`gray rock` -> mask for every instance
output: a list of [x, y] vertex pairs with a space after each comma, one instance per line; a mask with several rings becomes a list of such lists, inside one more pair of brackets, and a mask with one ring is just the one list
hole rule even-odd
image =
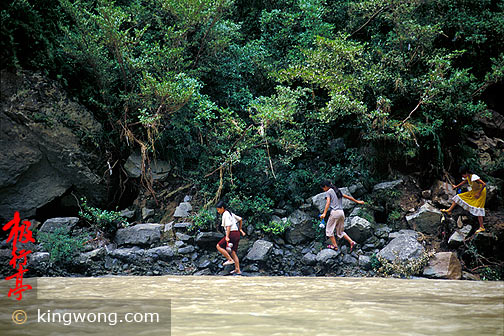
[[153, 209], [151, 209], [144, 207], [142, 209], [142, 219], [146, 219], [153, 216], [155, 212], [155, 210]]
[[212, 246], [210, 247], [215, 247], [215, 246], [223, 236], [223, 234], [216, 232], [201, 232], [196, 235], [195, 243], [199, 246], [205, 247]]
[[161, 231], [162, 225], [158, 224], [136, 224], [138, 225], [131, 226], [124, 228], [119, 229], [116, 234], [115, 240], [119, 246], [126, 245], [149, 245], [156, 242], [160, 241]]
[[308, 265], [315, 265], [317, 261], [316, 257], [318, 257], [314, 254], [309, 252], [310, 253], [306, 253], [303, 257], [302, 260], [301, 260], [303, 264]]
[[418, 233], [416, 231], [412, 230], [401, 230], [398, 232], [393, 232], [389, 234], [389, 239], [393, 239], [403, 235], [411, 237], [415, 239], [419, 238], [418, 237]]
[[299, 206], [299, 209], [303, 211], [307, 211], [311, 209], [312, 205], [310, 204], [303, 204]]
[[145, 254], [155, 260], [158, 259], [165, 261], [170, 261], [174, 255], [175, 254], [172, 248], [168, 246], [162, 246], [158, 247], [146, 250]]
[[442, 215], [441, 211], [434, 207], [429, 203], [424, 203], [415, 213], [406, 216], [406, 220], [411, 228], [426, 234], [436, 234], [439, 229], [439, 226]]
[[184, 242], [179, 240], [180, 241], [177, 241], [174, 243], [175, 247], [179, 248], [185, 245], [185, 244]]
[[88, 261], [93, 260], [97, 260], [105, 256], [106, 254], [106, 249], [102, 247], [101, 247], [85, 253], [81, 253], [81, 257]]
[[181, 254], [187, 254], [191, 253], [195, 251], [195, 247], [191, 245], [184, 247], [178, 249], [178, 253]]
[[345, 264], [350, 265], [354, 265], [358, 264], [358, 260], [356, 258], [349, 254], [345, 254], [343, 257], [342, 262]]
[[362, 207], [358, 205], [351, 211], [351, 212], [349, 216], [347, 217], [361, 217], [367, 220], [371, 223], [373, 224], [375, 222], [374, 213], [371, 209]]
[[273, 247], [273, 243], [263, 240], [259, 240], [255, 241], [252, 247], [248, 252], [245, 258], [249, 260], [256, 261], [264, 261], [267, 257], [268, 254], [272, 248]]
[[363, 269], [366, 270], [370, 270], [372, 267], [371, 261], [371, 257], [363, 255], [360, 255], [358, 261], [359, 266]]
[[372, 232], [371, 231], [371, 223], [365, 219], [360, 217], [354, 216], [356, 217], [351, 217], [345, 220], [345, 231], [351, 238], [359, 243], [362, 243], [371, 236]]
[[313, 218], [304, 212], [299, 210], [295, 210], [287, 219], [291, 222], [291, 226], [287, 229], [286, 234], [286, 241], [291, 244], [298, 244], [311, 239], [315, 238], [315, 233], [313, 229], [312, 225]]
[[205, 258], [205, 259], [200, 260], [200, 262], [198, 264], [198, 268], [203, 269], [209, 267], [211, 264], [210, 260], [209, 260]]
[[181, 222], [173, 225], [173, 228], [177, 230], [182, 230], [186, 231], [192, 224], [193, 223], [187, 222]]
[[190, 216], [190, 212], [192, 211], [192, 207], [190, 203], [186, 202], [183, 202], [179, 204], [179, 205], [176, 209], [174, 214], [173, 217], [180, 218], [185, 218]]
[[[124, 166], [124, 168], [130, 177], [137, 178], [141, 176], [142, 157], [140, 152], [136, 151], [129, 156]], [[150, 170], [153, 180], [161, 180], [165, 179], [168, 175], [170, 170], [170, 166], [168, 162], [159, 160], [151, 160]]]
[[192, 200], [192, 196], [188, 195], [186, 195], [183, 200], [183, 202], [190, 202]]
[[190, 241], [191, 239], [192, 241], [192, 237], [189, 235], [183, 233], [177, 232], [176, 234], [176, 238], [179, 240], [186, 242]]
[[452, 252], [437, 252], [426, 267], [423, 272], [424, 276], [432, 278], [446, 279], [459, 280], [462, 275], [462, 270], [460, 262], [458, 259], [456, 254]]
[[418, 259], [423, 255], [424, 251], [424, 247], [413, 236], [406, 234], [401, 234], [395, 238], [377, 254], [391, 262], [393, 262], [396, 260], [403, 262], [407, 261], [411, 259]]
[[389, 227], [385, 225], [381, 225], [375, 228], [375, 235], [379, 238], [388, 238], [390, 233], [392, 229]]
[[396, 180], [387, 182], [383, 182], [375, 185], [373, 188], [373, 192], [381, 191], [383, 190], [392, 189], [399, 185], [403, 183], [403, 182], [404, 181], [401, 179]]
[[175, 222], [171, 221], [173, 222], [170, 222], [164, 225], [164, 232], [168, 232], [172, 230], [173, 228], [173, 223]]
[[273, 214], [277, 216], [283, 217], [286, 216], [287, 212], [285, 209], [273, 209]]
[[141, 248], [134, 246], [136, 247], [126, 248], [119, 248], [109, 252], [108, 256], [127, 262], [135, 262], [139, 261], [139, 258], [144, 255], [144, 250], [140, 249]]
[[472, 227], [470, 225], [466, 225], [461, 229], [455, 231], [450, 237], [448, 241], [448, 244], [452, 247], [457, 247], [461, 245], [464, 241], [471, 230]]
[[274, 248], [273, 250], [273, 254], [276, 256], [282, 256], [284, 255], [284, 251], [282, 249], [278, 249]]
[[456, 191], [453, 189], [451, 184], [437, 180], [436, 180], [431, 189], [431, 197], [432, 201], [443, 206], [448, 207], [451, 205], [452, 201], [451, 202], [452, 197], [456, 195]]
[[60, 217], [56, 218], [53, 218], [46, 220], [40, 229], [40, 232], [53, 232], [55, 229], [60, 228], [66, 228], [70, 231], [72, 230], [74, 226], [78, 223], [79, 219], [80, 218], [74, 217]]
[[103, 173], [102, 168], [106, 161], [101, 161], [95, 150], [87, 150], [81, 143], [83, 134], [90, 138], [98, 137], [102, 132], [102, 126], [84, 106], [69, 98], [61, 85], [39, 73], [19, 70], [14, 72], [1, 70], [0, 128], [0, 191], [0, 223], [6, 223], [12, 219], [14, 212], [18, 211], [26, 218], [34, 216], [38, 209], [52, 201], [56, 209], [69, 199], [75, 207], [78, 203], [72, 196], [62, 197], [71, 188], [77, 195], [86, 195], [90, 204], [100, 204], [107, 198], [107, 186], [102, 177]]
[[135, 214], [135, 212], [134, 210], [130, 210], [127, 208], [125, 209], [120, 211], [120, 216], [124, 217], [125, 218], [130, 219], [134, 218]]
[[356, 183], [348, 187], [349, 192], [355, 197], [359, 197], [365, 194], [366, 190], [364, 186], [361, 182]]
[[49, 262], [50, 258], [50, 254], [47, 252], [33, 252], [28, 255], [28, 263], [30, 266], [33, 265], [38, 265], [40, 264]]
[[327, 263], [332, 263], [336, 257], [340, 254], [340, 250], [335, 251], [332, 249], [322, 249], [316, 256], [316, 260], [318, 263], [329, 264]]

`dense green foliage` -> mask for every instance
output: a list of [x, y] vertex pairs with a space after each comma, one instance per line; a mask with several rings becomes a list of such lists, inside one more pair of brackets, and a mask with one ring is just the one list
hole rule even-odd
[[87, 240], [84, 235], [72, 236], [67, 227], [60, 227], [51, 232], [38, 232], [37, 239], [44, 248], [44, 249], [50, 253], [50, 261], [54, 263], [65, 263], [70, 262], [75, 255], [82, 251]]
[[128, 225], [127, 220], [121, 216], [120, 212], [115, 211], [105, 210], [98, 208], [89, 206], [86, 199], [82, 197], [81, 201], [79, 215], [82, 218], [87, 221], [90, 226], [97, 231], [99, 231], [109, 235], [113, 235], [119, 227]]
[[[291, 206], [301, 203], [308, 194], [319, 191], [317, 181], [328, 178], [343, 186], [358, 180], [367, 183], [390, 170], [419, 170], [432, 176], [465, 162], [472, 163], [476, 154], [461, 141], [475, 128], [474, 118], [485, 113], [486, 106], [480, 97], [487, 87], [501, 83], [504, 71], [503, 35], [504, 31], [503, 2], [495, 0], [390, 0], [386, 1], [320, 0], [96, 0], [17, 0], [2, 5], [2, 67], [26, 68], [43, 71], [65, 84], [68, 90], [92, 111], [106, 130], [99, 147], [122, 161], [132, 150], [140, 148], [146, 163], [155, 157], [169, 160], [178, 176], [197, 182], [210, 203], [219, 198], [227, 198], [236, 212], [249, 217], [256, 226], [279, 204]], [[144, 185], [149, 187], [151, 182], [144, 178]]]
[[202, 231], [211, 231], [215, 230], [217, 217], [216, 210], [215, 208], [211, 209], [204, 209], [199, 211], [192, 219], [192, 223], [188, 231], [195, 233]]

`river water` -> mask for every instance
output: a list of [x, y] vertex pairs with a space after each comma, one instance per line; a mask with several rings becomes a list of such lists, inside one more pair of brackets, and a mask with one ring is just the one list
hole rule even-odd
[[[1, 335], [171, 335], [182, 336], [193, 335], [429, 335], [504, 335], [504, 282], [441, 281], [424, 279], [414, 280], [376, 278], [292, 277], [266, 277], [161, 276], [155, 277], [45, 278], [37, 278], [36, 302], [24, 298], [19, 302], [4, 299], [0, 308]], [[94, 310], [108, 313], [150, 312], [162, 317], [163, 323], [139, 318], [138, 323], [120, 323], [102, 320], [67, 324], [53, 316], [52, 324], [49, 315], [55, 312], [63, 313], [71, 311], [89, 312]], [[12, 309], [22, 309], [28, 312], [27, 322], [21, 325], [14, 324], [11, 319]]]

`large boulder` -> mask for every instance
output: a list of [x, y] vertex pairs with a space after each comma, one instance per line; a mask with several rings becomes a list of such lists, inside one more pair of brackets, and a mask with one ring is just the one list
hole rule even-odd
[[[141, 171], [142, 163], [142, 157], [140, 152], [136, 151], [129, 156], [124, 165], [124, 168], [128, 175], [131, 177], [137, 178], [141, 176], [142, 170]], [[153, 180], [161, 180], [165, 179], [168, 175], [170, 170], [170, 166], [168, 162], [160, 160], [152, 160], [150, 167], [150, 174]]]
[[315, 265], [317, 261], [316, 259], [316, 255], [310, 252], [307, 252], [302, 258], [302, 263], [306, 265]]
[[126, 245], [138, 245], [145, 246], [150, 245], [160, 240], [161, 234], [162, 224], [138, 224], [136, 225], [119, 229], [116, 234], [115, 238], [116, 242], [119, 246]]
[[384, 190], [393, 189], [404, 182], [402, 179], [398, 179], [398, 180], [391, 181], [379, 183], [373, 186], [373, 192], [383, 191]]
[[453, 189], [451, 184], [449, 183], [436, 180], [431, 188], [431, 197], [432, 201], [440, 205], [445, 207], [449, 207], [452, 203], [452, 197], [456, 195], [456, 191]]
[[346, 218], [345, 223], [345, 231], [351, 238], [359, 243], [363, 243], [365, 241], [371, 236], [371, 232], [372, 226], [370, 222], [363, 218], [356, 216]]
[[126, 248], [121, 248], [115, 249], [109, 252], [107, 256], [121, 260], [124, 262], [131, 262], [136, 263], [140, 262], [140, 261], [144, 255], [145, 251], [135, 246], [136, 247]]
[[288, 243], [293, 244], [298, 244], [314, 238], [315, 234], [313, 227], [313, 218], [306, 213], [300, 210], [295, 210], [288, 218], [289, 222], [290, 220], [291, 225], [286, 232], [286, 239]]
[[177, 207], [173, 216], [173, 217], [180, 218], [185, 218], [190, 216], [190, 212], [192, 211], [192, 207], [190, 203], [188, 202], [182, 202]]
[[252, 247], [247, 254], [245, 258], [252, 261], [264, 261], [267, 257], [268, 254], [271, 250], [273, 246], [273, 243], [263, 240], [257, 240], [253, 245]]
[[57, 229], [63, 228], [69, 231], [71, 231], [76, 224], [78, 223], [79, 219], [80, 218], [74, 217], [56, 217], [58, 218], [53, 218], [46, 220], [39, 230], [41, 232], [52, 232], [56, 230]]
[[150, 257], [155, 260], [157, 259], [165, 261], [170, 261], [174, 255], [175, 254], [173, 250], [170, 246], [160, 246], [150, 249], [146, 250], [145, 253], [148, 257]]
[[412, 259], [418, 259], [423, 256], [424, 251], [424, 247], [418, 242], [417, 238], [418, 234], [413, 231], [409, 230], [401, 230], [402, 234], [398, 234], [395, 238], [378, 253], [378, 256], [386, 259], [391, 262], [397, 261], [404, 262], [408, 261]]
[[367, 207], [356, 206], [348, 216], [349, 217], [355, 217], [355, 216], [364, 218], [374, 225], [375, 222], [374, 211], [371, 209]]
[[326, 249], [322, 249], [324, 250], [319, 251], [316, 256], [316, 260], [318, 263], [325, 264], [329, 264], [333, 263], [338, 255], [340, 255], [340, 250]]
[[82, 146], [86, 141], [90, 143], [100, 136], [102, 129], [91, 113], [76, 102], [69, 99], [59, 84], [40, 75], [22, 71], [14, 74], [3, 69], [1, 73], [0, 108], [0, 189], [0, 221], [5, 222], [18, 210], [23, 218], [27, 218], [35, 215], [37, 209], [62, 196], [71, 189], [75, 194], [86, 195], [90, 203], [98, 204], [104, 201], [107, 196], [107, 187], [102, 178], [106, 160], [101, 160], [96, 153], [89, 150], [90, 146]]
[[424, 203], [415, 213], [406, 216], [406, 220], [411, 228], [426, 234], [436, 234], [439, 228], [441, 218], [443, 217], [442, 212], [428, 203]]
[[207, 248], [212, 247], [210, 248], [215, 249], [216, 244], [218, 243], [223, 236], [223, 234], [222, 233], [214, 232], [201, 232], [196, 235], [195, 241], [196, 245], [200, 246], [201, 247]]
[[365, 194], [366, 190], [364, 186], [361, 182], [357, 182], [357, 183], [352, 185], [348, 187], [349, 192], [355, 197], [360, 197]]
[[365, 270], [370, 270], [372, 267], [371, 257], [363, 255], [359, 255], [358, 263], [361, 268]]
[[437, 252], [426, 267], [423, 272], [424, 276], [432, 278], [447, 279], [457, 280], [461, 278], [462, 274], [462, 270], [460, 261], [458, 259], [456, 254], [452, 252]]
[[457, 229], [450, 237], [448, 241], [448, 243], [450, 246], [455, 248], [463, 244], [464, 241], [468, 234], [471, 230], [472, 226], [468, 225], [467, 225], [460, 229]]

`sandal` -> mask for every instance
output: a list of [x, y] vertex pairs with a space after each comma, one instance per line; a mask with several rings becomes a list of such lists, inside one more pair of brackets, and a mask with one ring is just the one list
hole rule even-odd
[[338, 247], [331, 244], [326, 246], [328, 247], [326, 248], [331, 249], [337, 251], [338, 249]]
[[351, 253], [354, 247], [357, 243], [354, 241], [353, 240], [350, 244], [350, 253]]
[[235, 263], [236, 262], [228, 260], [224, 262], [223, 265], [224, 266], [231, 265]]
[[484, 228], [480, 227], [478, 230], [476, 230], [474, 234], [477, 234], [481, 232], [485, 231], [487, 230], [483, 227]]

